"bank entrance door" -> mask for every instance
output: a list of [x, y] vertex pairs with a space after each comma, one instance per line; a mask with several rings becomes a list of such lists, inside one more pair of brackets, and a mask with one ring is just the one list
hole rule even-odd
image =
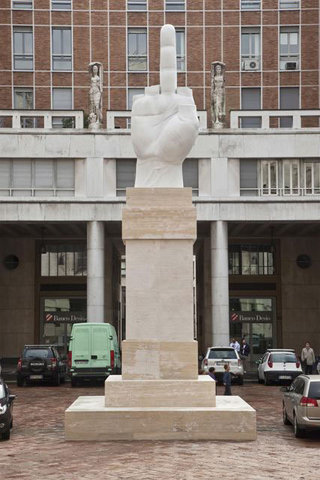
[[245, 338], [250, 347], [250, 363], [251, 369], [255, 370], [255, 361], [261, 358], [267, 349], [276, 347], [275, 334], [276, 330], [275, 325], [275, 298], [259, 298], [237, 297], [230, 297], [230, 332], [231, 338], [234, 337], [241, 343], [241, 339]]
[[46, 344], [57, 344], [60, 355], [67, 355], [71, 332], [73, 323], [87, 322], [86, 303], [86, 298], [76, 297], [51, 298], [41, 298], [40, 313], [40, 342]]

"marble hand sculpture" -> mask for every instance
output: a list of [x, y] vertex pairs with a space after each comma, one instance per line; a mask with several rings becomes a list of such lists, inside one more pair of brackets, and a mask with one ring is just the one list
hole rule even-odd
[[175, 30], [172, 25], [164, 25], [161, 30], [160, 61], [160, 85], [145, 88], [145, 94], [134, 97], [132, 111], [131, 131], [133, 147], [137, 157], [137, 166], [135, 187], [183, 187], [182, 164], [192, 147], [198, 134], [199, 125], [196, 108], [191, 89], [184, 87], [177, 88], [176, 43]]

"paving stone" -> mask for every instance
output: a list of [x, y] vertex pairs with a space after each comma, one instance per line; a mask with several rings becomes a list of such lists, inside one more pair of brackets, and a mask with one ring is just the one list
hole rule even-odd
[[[234, 480], [238, 478], [249, 480], [306, 480], [307, 476], [315, 479], [319, 478], [319, 461], [320, 433], [313, 433], [302, 439], [295, 439], [292, 427], [282, 425], [282, 393], [277, 385], [268, 387], [254, 383], [245, 383], [245, 385], [232, 387], [233, 393], [241, 396], [257, 410], [258, 439], [254, 442], [245, 443], [229, 442], [111, 442], [102, 443], [87, 442], [64, 442], [64, 411], [80, 395], [103, 395], [103, 386], [90, 385], [72, 389], [69, 384], [58, 387], [39, 385], [18, 388], [14, 385], [10, 385], [11, 392], [18, 395], [14, 405], [14, 426], [10, 441], [0, 441], [0, 479], [38, 480], [44, 478], [48, 480], [128, 480], [207, 480], [211, 479]], [[218, 386], [218, 394], [222, 394], [223, 388]]]

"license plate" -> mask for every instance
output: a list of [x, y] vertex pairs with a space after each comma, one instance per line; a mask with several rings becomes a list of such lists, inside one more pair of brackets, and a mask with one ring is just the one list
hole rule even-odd
[[76, 365], [77, 364], [81, 364], [88, 363], [88, 360], [75, 360]]
[[287, 379], [291, 379], [291, 376], [279, 376], [279, 379], [283, 379], [283, 380]]
[[33, 380], [43, 379], [43, 375], [30, 375], [30, 379]]

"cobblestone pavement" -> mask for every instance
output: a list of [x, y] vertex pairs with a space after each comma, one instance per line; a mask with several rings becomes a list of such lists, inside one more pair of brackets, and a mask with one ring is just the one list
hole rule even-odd
[[[320, 433], [313, 433], [300, 440], [294, 438], [292, 428], [283, 426], [281, 415], [281, 393], [279, 387], [249, 383], [242, 386], [233, 386], [233, 394], [239, 394], [257, 410], [258, 441], [248, 443], [226, 442], [113, 442], [104, 443], [64, 442], [64, 410], [80, 395], [103, 395], [103, 386], [88, 386], [72, 389], [69, 384], [58, 387], [44, 386], [31, 386], [18, 389], [15, 385], [11, 385], [11, 392], [18, 394], [14, 407], [14, 427], [10, 441], [0, 441], [0, 479], [22, 479], [107, 480], [112, 479], [175, 480], [230, 479], [261, 480], [286, 479], [295, 480], [320, 479], [320, 463], [319, 459]], [[218, 394], [222, 393], [222, 387], [218, 387]]]

